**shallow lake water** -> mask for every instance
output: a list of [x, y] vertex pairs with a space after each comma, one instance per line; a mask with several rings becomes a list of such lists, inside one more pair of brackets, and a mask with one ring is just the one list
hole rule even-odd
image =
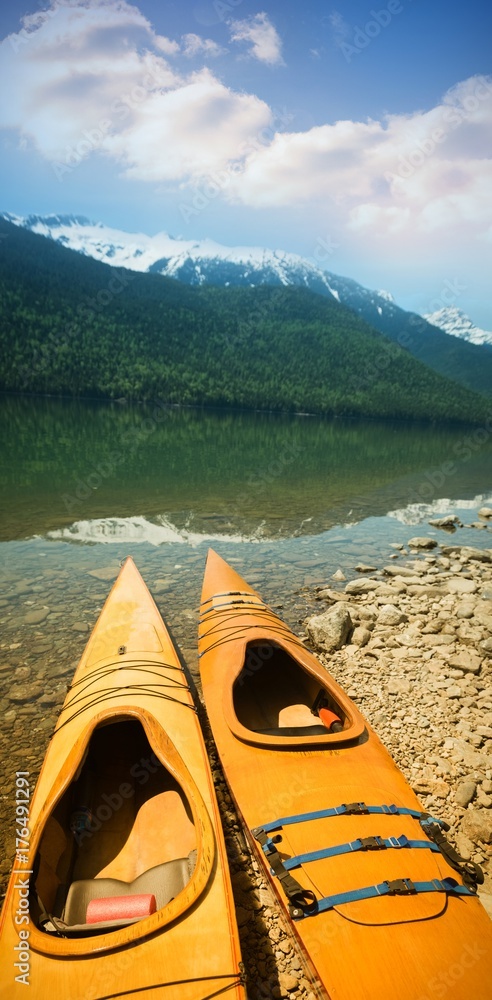
[[[479, 507], [492, 503], [492, 442], [485, 428], [445, 428], [372, 421], [331, 420], [302, 415], [225, 412], [63, 400], [7, 397], [0, 400], [2, 430], [0, 504], [0, 741], [2, 806], [0, 875], [4, 880], [11, 863], [14, 830], [7, 811], [15, 770], [30, 770], [34, 782], [70, 678], [123, 558], [131, 555], [154, 596], [188, 666], [197, 681], [196, 635], [198, 606], [207, 549], [214, 546], [298, 630], [306, 614], [319, 610], [314, 593], [316, 585], [332, 585], [331, 576], [340, 568], [349, 579], [360, 562], [381, 568], [413, 534], [430, 534], [447, 545], [451, 536], [427, 525], [429, 518], [455, 512], [467, 526], [476, 521]], [[491, 529], [462, 527], [451, 538], [460, 544], [491, 547]]]

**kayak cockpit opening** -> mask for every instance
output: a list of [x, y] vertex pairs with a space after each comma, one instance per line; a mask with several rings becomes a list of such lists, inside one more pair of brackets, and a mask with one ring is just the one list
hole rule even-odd
[[270, 736], [288, 737], [329, 735], [344, 730], [349, 724], [343, 709], [335, 701], [329, 690], [320, 687], [319, 679], [305, 669], [292, 655], [279, 645], [273, 642], [255, 641], [247, 644], [244, 664], [233, 686], [233, 705], [236, 716], [241, 725], [253, 732]]
[[181, 786], [153, 752], [142, 724], [136, 719], [118, 718], [95, 729], [78, 772], [47, 820], [35, 861], [30, 897], [32, 921], [49, 933], [84, 935], [106, 932], [140, 920], [165, 906], [184, 889], [193, 875], [198, 844], [191, 807]]

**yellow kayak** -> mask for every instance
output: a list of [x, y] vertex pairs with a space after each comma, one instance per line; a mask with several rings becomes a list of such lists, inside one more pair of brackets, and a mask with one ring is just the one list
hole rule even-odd
[[208, 557], [202, 595], [199, 637], [200, 670], [207, 711], [228, 785], [256, 853], [300, 944], [320, 996], [338, 1000], [489, 1000], [492, 996], [492, 924], [475, 891], [481, 875], [478, 867], [459, 858], [447, 843], [440, 818], [428, 816], [379, 739], [353, 703], [314, 656], [234, 569], [211, 550]]
[[131, 559], [126, 560], [81, 659], [50, 742], [38, 782], [26, 816], [26, 780], [21, 771], [17, 777], [18, 826], [16, 856], [0, 923], [1, 998], [12, 1000], [29, 997], [33, 1000], [96, 1000], [119, 997], [147, 1000], [203, 1000], [224, 994], [238, 1000], [245, 997], [233, 900], [221, 827], [208, 761], [190, 688], [169, 635], [153, 601]]

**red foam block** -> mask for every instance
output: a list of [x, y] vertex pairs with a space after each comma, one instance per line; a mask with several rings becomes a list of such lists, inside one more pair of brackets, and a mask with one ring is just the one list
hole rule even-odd
[[154, 894], [131, 895], [108, 897], [103, 897], [91, 900], [88, 904], [86, 918], [86, 923], [96, 923], [105, 921], [141, 918], [153, 914], [156, 910], [156, 900]]

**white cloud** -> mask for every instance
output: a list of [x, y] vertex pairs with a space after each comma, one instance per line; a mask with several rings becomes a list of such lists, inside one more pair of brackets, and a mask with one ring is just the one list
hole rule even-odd
[[133, 118], [150, 94], [181, 85], [181, 78], [161, 55], [166, 40], [154, 34], [149, 23], [136, 8], [120, 0], [93, 3], [87, 2], [58, 5], [24, 19], [24, 29], [4, 39], [0, 46], [0, 86], [9, 99], [1, 101], [0, 126], [17, 129], [47, 158], [64, 157], [71, 145], [83, 141], [86, 131], [95, 132], [103, 121], [110, 124], [110, 129], [118, 129], [122, 122]]
[[138, 116], [129, 129], [109, 138], [106, 145], [106, 150], [124, 163], [127, 176], [149, 181], [177, 181], [201, 179], [241, 161], [250, 138], [269, 125], [272, 116], [269, 107], [254, 96], [233, 93], [204, 68], [200, 73], [194, 74], [186, 84], [166, 93], [152, 95], [141, 108]]
[[228, 190], [228, 195], [249, 205], [261, 206], [316, 202], [330, 203], [339, 216], [354, 230], [369, 229], [377, 224], [382, 232], [444, 230], [461, 222], [483, 229], [490, 224], [492, 205], [491, 165], [488, 136], [492, 127], [492, 78], [474, 77], [450, 89], [437, 107], [425, 112], [387, 116], [381, 121], [342, 121], [313, 128], [303, 133], [277, 134], [268, 146], [258, 148], [246, 159], [243, 172]]
[[223, 54], [226, 50], [222, 48], [219, 44], [210, 39], [205, 39], [194, 33], [188, 33], [183, 36], [183, 54], [187, 57], [192, 58], [198, 55], [202, 55], [214, 58]]
[[[319, 225], [362, 253], [370, 240], [389, 265], [404, 257], [418, 267], [428, 249], [445, 259], [450, 247], [479, 246], [474, 258], [467, 249], [466, 260], [482, 268], [483, 249], [492, 231], [492, 193], [489, 137], [492, 126], [492, 77], [473, 77], [454, 86], [434, 108], [367, 121], [339, 121], [296, 132], [275, 131], [275, 115], [266, 103], [253, 94], [235, 92], [206, 67], [191, 74], [185, 51], [211, 56], [214, 43], [197, 35], [185, 35], [182, 45], [154, 32], [148, 20], [126, 0], [75, 0], [26, 17], [23, 29], [1, 42], [2, 103], [0, 124], [17, 133], [24, 148], [35, 147], [46, 160], [71, 166], [96, 152], [112, 159], [128, 178], [180, 187], [208, 182], [215, 174], [228, 179], [220, 184], [215, 204], [223, 202], [263, 209], [301, 206], [306, 229]], [[232, 25], [234, 38], [258, 47], [256, 57], [273, 64], [281, 58], [278, 37], [267, 32], [253, 38], [252, 27], [272, 28], [264, 14]], [[246, 25], [248, 34], [241, 34], [240, 27]]]
[[[182, 181], [202, 177], [241, 158], [246, 143], [274, 119], [269, 107], [254, 95], [237, 94], [218, 81], [208, 69], [190, 75], [177, 72], [162, 54], [175, 56], [181, 46], [164, 36], [155, 34], [149, 22], [134, 7], [121, 0], [108, 0], [104, 3], [80, 0], [70, 5], [57, 6], [26, 19], [24, 31], [4, 40], [0, 49], [4, 91], [12, 94], [12, 100], [2, 102], [0, 126], [19, 130], [22, 142], [30, 141], [45, 158], [54, 161], [55, 174], [63, 180], [65, 166], [72, 167], [96, 151], [112, 157], [123, 165], [128, 176], [151, 181]], [[215, 42], [188, 34], [184, 39], [184, 54], [218, 54]]]
[[246, 42], [250, 44], [249, 54], [260, 61], [272, 66], [284, 64], [281, 51], [282, 47], [282, 42], [274, 26], [270, 21], [267, 13], [263, 12], [244, 20], [235, 20], [230, 22], [231, 42]]

